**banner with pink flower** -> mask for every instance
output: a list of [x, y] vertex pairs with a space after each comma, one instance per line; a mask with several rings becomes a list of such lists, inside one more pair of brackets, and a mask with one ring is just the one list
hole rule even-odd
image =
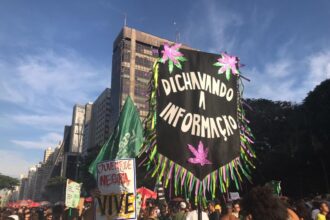
[[151, 88], [150, 95], [150, 113], [146, 121], [146, 141], [143, 151], [149, 154], [146, 163], [151, 171], [151, 175], [157, 178], [157, 181], [163, 180], [166, 186], [170, 185], [170, 189], [174, 189], [174, 194], [188, 191], [190, 195], [205, 196], [209, 190], [214, 198], [217, 189], [221, 192], [226, 192], [232, 183], [239, 190], [243, 175], [249, 177], [249, 167], [253, 166], [251, 162], [255, 155], [250, 146], [253, 142], [253, 137], [247, 124], [241, 98], [240, 83], [239, 59], [226, 53], [214, 54], [192, 50], [182, 49], [180, 44], [169, 45], [165, 44], [160, 50], [160, 56], [153, 68], [153, 77], [150, 83]]

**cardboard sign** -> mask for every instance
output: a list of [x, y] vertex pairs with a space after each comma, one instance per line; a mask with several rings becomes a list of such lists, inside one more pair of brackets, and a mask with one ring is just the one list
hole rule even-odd
[[225, 74], [218, 74], [218, 67], [213, 65], [219, 57], [219, 55], [196, 51], [180, 49], [187, 61], [182, 64], [182, 69], [174, 68], [172, 73], [170, 72], [167, 64], [159, 63], [159, 73], [157, 97], [157, 138], [158, 152], [193, 173], [198, 179], [203, 180], [205, 176], [240, 156], [240, 138], [238, 118], [237, 114], [238, 98], [237, 76], [233, 76], [227, 80]]
[[102, 162], [97, 165], [97, 179], [98, 187], [101, 193], [101, 196], [96, 198], [97, 203], [96, 212], [96, 216], [103, 216], [98, 219], [104, 219], [106, 217], [105, 219], [135, 219], [136, 217], [136, 184], [135, 163], [135, 159], [121, 159], [117, 160], [114, 160]]
[[66, 207], [71, 208], [77, 208], [78, 205], [80, 200], [80, 196], [81, 184], [78, 183], [69, 179], [67, 179], [66, 189], [66, 193], [65, 202]]
[[233, 201], [240, 199], [240, 196], [238, 192], [229, 192], [229, 195], [230, 199], [228, 200]]

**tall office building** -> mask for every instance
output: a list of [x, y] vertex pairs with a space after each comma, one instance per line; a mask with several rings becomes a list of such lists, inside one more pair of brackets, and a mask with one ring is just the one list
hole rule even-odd
[[49, 147], [44, 151], [44, 155], [43, 162], [44, 164], [48, 159], [50, 155], [54, 152], [52, 148], [50, 147]]
[[111, 92], [109, 88], [106, 88], [95, 101], [93, 107], [93, 123], [94, 133], [92, 146], [102, 146], [110, 136], [110, 113], [111, 109], [110, 108], [111, 104], [110, 103]]
[[89, 103], [85, 105], [85, 117], [83, 129], [83, 133], [82, 148], [82, 154], [85, 156], [87, 154], [87, 150], [90, 145], [91, 145], [92, 139], [93, 128], [92, 123], [93, 123], [92, 116], [93, 108], [93, 104], [94, 103], [90, 102]]
[[20, 178], [20, 183], [19, 194], [19, 198], [17, 199], [22, 200], [27, 198], [24, 198], [24, 196], [27, 192], [25, 191], [27, 191], [28, 183], [28, 178], [23, 175], [21, 175]]
[[[78, 174], [79, 158], [83, 150], [83, 143], [84, 131], [85, 125], [90, 123], [92, 112], [92, 103], [88, 103], [85, 105], [80, 105], [78, 104], [74, 105], [73, 111], [71, 129], [68, 133], [68, 126], [65, 127], [64, 147], [64, 151], [61, 168], [61, 176], [69, 178], [77, 178]], [[68, 151], [66, 151], [67, 147], [65, 146], [69, 143]], [[66, 134], [70, 134], [69, 139], [68, 140]]]
[[27, 189], [26, 192], [24, 194], [24, 198], [31, 199], [32, 199], [34, 194], [36, 181], [36, 174], [37, 168], [36, 166], [29, 168], [28, 177]]
[[[111, 100], [112, 106], [111, 123], [111, 130], [117, 121], [120, 111], [128, 94], [133, 100], [137, 107], [142, 120], [148, 115], [148, 85], [151, 75], [152, 66], [154, 62], [158, 57], [157, 53], [158, 49], [164, 42], [173, 43], [168, 40], [142, 32], [132, 28], [124, 27], [116, 39], [113, 44], [112, 73], [111, 90], [112, 96]], [[184, 45], [183, 48], [192, 49]]]
[[91, 119], [87, 124], [86, 122], [84, 126], [83, 147], [83, 155], [86, 156], [88, 152], [91, 148], [98, 147], [102, 146], [110, 136], [110, 116], [111, 110], [110, 105], [111, 92], [110, 88], [106, 88], [98, 97], [95, 101], [92, 106], [92, 110]]
[[75, 106], [74, 104], [73, 112], [70, 139], [69, 152], [73, 152], [78, 153], [82, 152], [82, 143], [83, 133], [83, 129], [85, 118], [85, 106], [76, 104]]

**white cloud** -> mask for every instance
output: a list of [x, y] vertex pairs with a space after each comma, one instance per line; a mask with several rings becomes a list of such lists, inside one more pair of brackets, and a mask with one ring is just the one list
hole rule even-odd
[[28, 170], [28, 168], [32, 166], [33, 164], [25, 159], [27, 158], [16, 151], [4, 150], [0, 150], [0, 155], [2, 155], [1, 160], [0, 173], [14, 177], [18, 178], [21, 174], [26, 174]]
[[264, 73], [268, 76], [272, 77], [273, 78], [280, 78], [287, 77], [292, 71], [294, 69], [293, 64], [294, 64], [292, 60], [290, 59], [280, 59], [272, 63], [268, 63], [266, 64]]
[[11, 140], [11, 142], [21, 147], [29, 149], [45, 149], [49, 147], [55, 146], [61, 141], [63, 137], [61, 134], [53, 132], [50, 132], [43, 136], [38, 140]]
[[74, 103], [79, 102], [85, 102], [92, 98], [91, 94], [101, 90], [109, 85], [108, 79], [109, 72], [105, 67], [99, 66], [83, 58], [70, 49], [61, 53], [56, 53], [51, 50], [45, 50], [33, 55], [26, 55], [19, 59], [13, 62], [2, 60], [0, 67], [1, 74], [0, 78], [3, 90], [0, 95], [0, 99], [9, 102], [22, 104], [24, 100], [25, 107], [36, 108], [57, 108], [64, 106], [71, 108]]
[[6, 113], [0, 116], [12, 121], [17, 125], [25, 125], [48, 131], [54, 131], [59, 132], [59, 129], [63, 130], [63, 125], [71, 123], [72, 109], [74, 104], [79, 103], [83, 104], [91, 100], [94, 100], [101, 91], [111, 83], [106, 79], [109, 79], [110, 71], [103, 66], [100, 66], [82, 57], [71, 50], [66, 50], [61, 53], [57, 53], [51, 50], [43, 50], [36, 54], [28, 54], [20, 57], [15, 60], [0, 60], [0, 103], [15, 104], [15, 112]]
[[292, 58], [287, 54], [283, 56], [285, 60], [281, 57], [274, 61], [266, 64], [260, 68], [255, 67], [251, 69], [247, 69], [246, 71], [251, 79], [251, 83], [247, 83], [247, 97], [256, 98], [265, 98], [273, 100], [291, 101], [300, 102], [306, 96], [309, 91], [313, 90], [315, 86], [319, 84], [326, 79], [330, 79], [330, 50], [326, 51], [316, 52], [299, 60], [296, 60]]
[[14, 122], [25, 125], [32, 126], [39, 129], [47, 130], [51, 130], [62, 129], [65, 124], [70, 124], [71, 122], [71, 115], [69, 114], [52, 114], [48, 115], [30, 114], [21, 114], [17, 115], [12, 115], [6, 116], [10, 118], [11, 118]]
[[321, 82], [326, 79], [330, 79], [330, 50], [326, 51], [323, 51], [316, 54], [314, 54], [308, 57], [307, 60], [309, 68], [309, 72], [308, 76], [306, 80], [306, 86], [310, 87], [310, 89], [312, 89]]
[[[244, 84], [247, 89], [245, 97], [254, 98], [264, 98], [273, 100], [292, 101], [300, 101], [303, 97], [304, 91], [300, 88], [296, 88], [295, 85], [296, 80], [293, 76], [289, 76], [283, 77], [287, 74], [283, 74], [280, 70], [281, 75], [276, 75], [275, 72], [278, 70], [274, 69], [274, 73], [271, 74], [268, 72], [271, 71], [270, 66], [274, 66], [274, 67], [278, 66], [277, 63], [272, 64], [267, 64], [263, 67], [264, 71], [260, 71], [259, 69], [255, 68], [245, 71], [249, 73], [248, 75], [252, 82]], [[289, 66], [294, 65], [292, 60], [287, 64], [289, 68]], [[283, 65], [278, 65], [281, 67]]]
[[[199, 19], [189, 19], [183, 30], [183, 41], [193, 46], [202, 46], [201, 43], [208, 47], [203, 49], [207, 51], [219, 53], [223, 51], [227, 51], [230, 52], [234, 47], [236, 43], [236, 37], [233, 33], [235, 28], [239, 27], [243, 24], [243, 20], [240, 15], [236, 13], [228, 8], [224, 7], [216, 7], [216, 1], [208, 1], [207, 4], [205, 2], [202, 6], [198, 5], [190, 12], [190, 16], [196, 17], [196, 15], [201, 14], [206, 15]], [[231, 34], [227, 34], [230, 30]]]

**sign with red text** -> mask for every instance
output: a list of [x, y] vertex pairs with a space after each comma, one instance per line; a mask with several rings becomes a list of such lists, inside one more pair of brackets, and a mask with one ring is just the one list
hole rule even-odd
[[107, 161], [102, 162], [97, 165], [97, 180], [98, 188], [102, 196], [96, 198], [98, 204], [98, 208], [97, 208], [99, 215], [107, 217], [107, 219], [136, 219], [136, 184], [135, 163], [135, 159], [120, 159]]

